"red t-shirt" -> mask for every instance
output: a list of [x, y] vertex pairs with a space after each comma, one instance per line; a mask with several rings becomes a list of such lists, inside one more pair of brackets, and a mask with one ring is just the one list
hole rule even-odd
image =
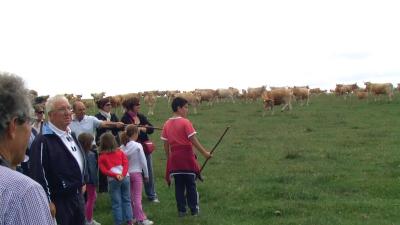
[[188, 119], [180, 117], [175, 117], [168, 119], [165, 123], [162, 130], [161, 139], [168, 142], [168, 143], [171, 147], [186, 145], [192, 145], [191, 141], [188, 139], [192, 136], [196, 134], [196, 132], [192, 124]]

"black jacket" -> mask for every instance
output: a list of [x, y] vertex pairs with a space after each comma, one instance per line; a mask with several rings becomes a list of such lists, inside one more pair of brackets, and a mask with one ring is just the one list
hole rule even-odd
[[[148, 134], [152, 134], [154, 131], [154, 129], [152, 128], [147, 128], [147, 132], [140, 132], [137, 141], [141, 143], [145, 141], [149, 140]], [[153, 125], [148, 121], [147, 117], [142, 114], [138, 113], [138, 117], [140, 121], [140, 124], [138, 125], [147, 125], [152, 127]], [[126, 112], [125, 112], [120, 121], [126, 124], [133, 124], [133, 121], [130, 115]]]
[[43, 134], [38, 134], [32, 144], [29, 157], [30, 167], [30, 177], [42, 185], [49, 199], [53, 200], [60, 195], [71, 195], [81, 191], [81, 187], [86, 183], [88, 177], [87, 172], [86, 158], [81, 146], [80, 145], [74, 134], [72, 136], [82, 155], [84, 163], [84, 174], [82, 174], [79, 166], [73, 155], [70, 152], [61, 139], [49, 128], [47, 122], [43, 128]]

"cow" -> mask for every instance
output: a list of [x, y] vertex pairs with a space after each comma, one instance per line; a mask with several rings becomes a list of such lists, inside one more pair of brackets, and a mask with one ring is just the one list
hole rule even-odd
[[250, 86], [247, 90], [247, 96], [246, 94], [247, 98], [246, 101], [250, 100], [254, 102], [255, 101], [259, 98], [261, 98], [261, 97], [263, 93], [266, 89], [266, 87], [264, 84], [263, 86], [255, 88], [250, 88]]
[[286, 109], [290, 111], [292, 108], [291, 101], [293, 97], [293, 91], [290, 89], [286, 88], [282, 88], [280, 89], [276, 89], [269, 91], [264, 91], [262, 95], [262, 97], [264, 105], [263, 118], [265, 115], [267, 110], [271, 110], [271, 115], [275, 114], [273, 109], [274, 105], [282, 105], [283, 103], [283, 107], [281, 109], [282, 112]]
[[347, 84], [349, 85], [341, 84], [336, 84], [335, 93], [336, 96], [342, 96], [343, 94], [345, 101], [346, 99], [346, 97], [350, 95], [350, 94], [354, 92], [354, 90], [358, 89], [359, 88], [357, 84], [358, 83], [353, 83], [355, 84]]
[[101, 99], [104, 98], [105, 94], [105, 92], [101, 92], [99, 93], [91, 93], [92, 98], [93, 96], [94, 102], [96, 102]]
[[374, 99], [376, 102], [376, 96], [381, 95], [388, 95], [389, 101], [391, 101], [393, 96], [393, 85], [390, 83], [377, 83], [365, 82], [364, 84], [366, 85], [366, 89], [370, 94], [374, 94]]
[[366, 99], [368, 98], [368, 91], [365, 89], [359, 88], [361, 89], [358, 89], [354, 90], [355, 95], [356, 95], [359, 100]]
[[194, 93], [196, 94], [194, 95], [200, 96], [200, 103], [202, 103], [204, 101], [208, 102], [208, 106], [212, 106], [214, 99], [215, 101], [216, 95], [217, 95], [215, 90], [211, 89], [195, 89]]
[[304, 104], [304, 99], [305, 101], [307, 106], [309, 105], [310, 91], [309, 87], [308, 86], [304, 86], [298, 87], [299, 86], [295, 86], [292, 88], [293, 94], [294, 98], [295, 96], [296, 101], [300, 101], [302, 103], [299, 105], [303, 106]]
[[148, 92], [144, 93], [144, 103], [147, 105], [148, 109], [148, 115], [154, 115], [154, 108], [156, 103], [157, 97], [155, 93], [151, 92]]
[[233, 102], [231, 103], [235, 103], [235, 92], [234, 90], [229, 88], [228, 89], [224, 89], [220, 88], [216, 90], [216, 95], [218, 100], [227, 99], [229, 99]]
[[197, 114], [197, 108], [200, 102], [200, 97], [191, 92], [187, 92], [185, 93], [178, 93], [174, 94], [174, 98], [177, 97], [181, 97], [187, 100], [189, 105], [194, 108], [193, 109], [194, 114]]

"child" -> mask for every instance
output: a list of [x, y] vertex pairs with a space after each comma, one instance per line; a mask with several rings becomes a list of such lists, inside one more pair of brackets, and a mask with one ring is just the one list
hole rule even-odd
[[144, 172], [144, 176], [145, 182], [149, 182], [149, 176], [146, 159], [144, 153], [143, 149], [141, 144], [136, 141], [138, 137], [139, 131], [137, 126], [131, 124], [126, 127], [125, 131], [121, 133], [120, 138], [122, 145], [121, 147], [125, 154], [127, 155], [129, 163], [129, 168], [128, 170], [130, 178], [130, 187], [131, 201], [133, 210], [134, 218], [138, 221], [138, 225], [152, 225], [153, 221], [148, 220], [142, 208], [142, 187], [143, 183], [142, 176], [142, 171]]
[[102, 173], [106, 174], [108, 181], [109, 193], [111, 198], [112, 210], [115, 225], [120, 225], [125, 223], [132, 224], [132, 210], [130, 196], [130, 186], [128, 174], [128, 160], [126, 156], [118, 147], [114, 136], [111, 133], [107, 132], [100, 136], [100, 142], [99, 147], [100, 151], [99, 162], [99, 167]]
[[96, 155], [92, 150], [91, 152], [92, 144], [94, 138], [91, 134], [87, 133], [82, 133], [78, 136], [78, 140], [86, 154], [86, 158], [88, 167], [88, 180], [86, 183], [86, 188], [87, 200], [85, 206], [86, 225], [102, 225], [93, 219], [93, 213], [95, 202], [97, 197], [96, 190], [96, 186], [98, 181], [97, 174], [98, 169]]
[[196, 160], [196, 157], [192, 148], [193, 145], [205, 158], [211, 157], [211, 154], [203, 147], [195, 136], [196, 132], [193, 127], [191, 122], [186, 118], [188, 113], [188, 103], [186, 99], [177, 96], [172, 102], [173, 117], [166, 121], [163, 127], [161, 138], [164, 142], [164, 148], [167, 158], [166, 180], [170, 185], [170, 176], [174, 176], [175, 186], [175, 194], [178, 211], [178, 216], [182, 217], [186, 215], [186, 200], [192, 215], [197, 216], [199, 212], [198, 199], [198, 195], [196, 187], [196, 176], [198, 176], [200, 172], [199, 166]]

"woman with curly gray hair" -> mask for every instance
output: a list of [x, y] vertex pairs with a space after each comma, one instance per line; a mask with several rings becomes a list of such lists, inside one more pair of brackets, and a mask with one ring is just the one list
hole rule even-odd
[[25, 87], [22, 79], [12, 74], [0, 72], [0, 170], [0, 190], [4, 190], [0, 200], [0, 224], [13, 224], [17, 225], [30, 224], [55, 224], [51, 216], [48, 202], [44, 190], [38, 183], [21, 173], [15, 171], [16, 166], [24, 160], [26, 150], [31, 132], [31, 119], [32, 107], [28, 95], [28, 91]]

